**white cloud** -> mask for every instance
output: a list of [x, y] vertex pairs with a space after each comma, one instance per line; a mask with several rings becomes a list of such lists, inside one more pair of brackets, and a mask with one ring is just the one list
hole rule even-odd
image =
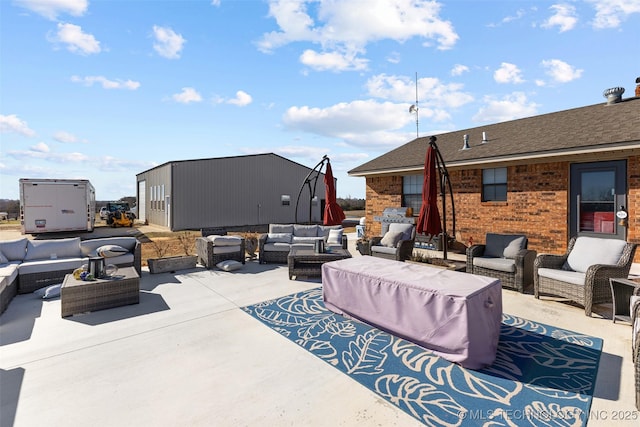
[[50, 152], [50, 148], [49, 147], [46, 143], [42, 142], [40, 142], [34, 146], [30, 147], [30, 150], [33, 151], [41, 153], [48, 153]]
[[92, 54], [96, 54], [101, 52], [100, 42], [96, 40], [94, 36], [88, 33], [84, 33], [81, 27], [73, 24], [65, 23], [57, 23], [57, 34], [48, 37], [50, 42], [65, 44], [67, 49], [71, 52], [85, 55]]
[[155, 51], [161, 56], [170, 59], [176, 59], [180, 57], [180, 54], [186, 41], [181, 35], [174, 32], [171, 28], [153, 25], [153, 30], [154, 36], [156, 41], [153, 46]]
[[356, 57], [350, 53], [341, 53], [336, 51], [332, 52], [320, 53], [307, 48], [300, 57], [300, 62], [316, 70], [321, 71], [331, 70], [334, 71], [347, 71], [366, 70], [367, 68], [368, 60]]
[[550, 6], [550, 9], [556, 13], [540, 25], [544, 28], [552, 28], [558, 26], [560, 33], [573, 29], [577, 23], [576, 10], [574, 6], [566, 4], [558, 4]]
[[201, 102], [202, 98], [200, 94], [193, 88], [189, 87], [184, 87], [180, 93], [172, 95], [173, 100], [180, 103], [187, 104], [193, 102]]
[[545, 73], [551, 77], [556, 83], [566, 83], [576, 79], [580, 78], [584, 70], [580, 69], [577, 69], [563, 61], [556, 59], [552, 59], [550, 60], [544, 60], [540, 63], [545, 69]]
[[465, 72], [469, 72], [469, 67], [461, 64], [455, 64], [455, 65], [451, 71], [450, 74], [453, 76], [457, 76], [461, 75]]
[[589, 3], [592, 3], [596, 11], [596, 15], [592, 23], [594, 27], [598, 29], [615, 28], [619, 26], [623, 20], [626, 20], [629, 15], [636, 13], [640, 13], [640, 0], [588, 0]]
[[494, 73], [494, 80], [499, 83], [523, 83], [524, 81], [521, 76], [521, 70], [514, 64], [503, 62], [500, 67]]
[[79, 152], [67, 153], [53, 153], [49, 151], [48, 146], [45, 150], [40, 144], [26, 151], [13, 150], [8, 152], [8, 156], [18, 160], [45, 160], [52, 163], [81, 163], [89, 160], [89, 156]]
[[15, 115], [0, 115], [0, 133], [8, 133], [13, 132], [21, 134], [28, 137], [32, 137], [36, 135], [35, 131], [29, 128], [27, 122], [20, 119]]
[[[422, 2], [402, 0], [369, 0], [365, 3], [359, 1], [309, 0], [271, 0], [269, 4], [269, 16], [275, 19], [280, 30], [264, 34], [257, 44], [260, 50], [267, 53], [287, 44], [301, 41], [315, 43], [321, 47], [320, 53], [311, 51], [301, 56], [301, 60], [306, 60], [308, 66], [317, 65], [322, 69], [338, 70], [337, 65], [343, 64], [346, 70], [361, 70], [364, 63], [362, 59], [357, 59], [358, 55], [364, 54], [367, 44], [381, 40], [394, 40], [401, 43], [413, 38], [422, 38], [426, 46], [435, 43], [440, 50], [452, 49], [459, 37], [450, 21], [443, 20], [440, 16], [441, 3], [433, 2]], [[333, 65], [327, 68], [327, 63]]]
[[485, 106], [481, 108], [471, 119], [475, 122], [491, 122], [496, 123], [520, 118], [534, 116], [537, 112], [538, 104], [529, 101], [524, 93], [520, 92], [513, 92], [512, 94], [504, 96], [501, 100], [491, 96], [487, 96], [484, 100]]
[[123, 80], [119, 79], [115, 80], [110, 80], [103, 76], [87, 76], [83, 77], [77, 76], [72, 76], [71, 79], [72, 82], [84, 84], [86, 86], [91, 86], [95, 83], [99, 84], [105, 89], [120, 89], [135, 90], [139, 88], [141, 84], [138, 82], [130, 80]]
[[88, 10], [88, 0], [14, 0], [15, 4], [32, 11], [51, 20], [55, 20], [59, 14], [67, 13], [73, 16], [82, 16]]
[[53, 136], [54, 140], [55, 140], [62, 143], [74, 143], [81, 142], [76, 136], [68, 132], [62, 131], [57, 131]]
[[221, 0], [211, 0], [211, 3], [212, 5], [217, 7], [220, 6], [221, 2]]
[[238, 106], [242, 107], [248, 105], [252, 103], [252, 97], [248, 94], [245, 92], [241, 90], [240, 90], [236, 92], [236, 98], [231, 99], [227, 101], [227, 103]]

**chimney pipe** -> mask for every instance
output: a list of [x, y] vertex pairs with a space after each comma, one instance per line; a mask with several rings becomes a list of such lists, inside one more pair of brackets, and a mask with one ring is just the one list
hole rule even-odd
[[483, 131], [482, 134], [482, 142], [483, 144], [488, 142], [487, 135], [486, 137], [486, 132]]
[[463, 137], [464, 144], [462, 150], [466, 150], [470, 149], [469, 142], [469, 137], [466, 133]]
[[606, 90], [603, 92], [603, 96], [607, 98], [607, 105], [611, 105], [620, 102], [622, 98], [622, 94], [624, 93], [625, 89], [622, 87], [613, 87], [615, 88], [610, 88]]

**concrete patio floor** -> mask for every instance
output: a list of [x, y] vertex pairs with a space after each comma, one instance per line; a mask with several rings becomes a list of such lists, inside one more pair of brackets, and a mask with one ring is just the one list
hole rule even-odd
[[[60, 315], [60, 300], [42, 300], [31, 294], [17, 296], [0, 317], [0, 426], [7, 426], [307, 426], [418, 426], [422, 424], [347, 376], [244, 313], [240, 307], [320, 286], [320, 279], [289, 280], [287, 265], [262, 265], [249, 261], [243, 269], [231, 273], [201, 268], [155, 275], [143, 271], [139, 304], [84, 314], [62, 319]], [[503, 311], [523, 318], [603, 338], [604, 344], [588, 426], [639, 425], [640, 413], [636, 411], [631, 346], [631, 326], [610, 321], [610, 306], [597, 306], [598, 313], [591, 318], [585, 317], [583, 309], [549, 299], [537, 300], [532, 296], [503, 289]], [[349, 248], [354, 257], [359, 255], [353, 246]]]

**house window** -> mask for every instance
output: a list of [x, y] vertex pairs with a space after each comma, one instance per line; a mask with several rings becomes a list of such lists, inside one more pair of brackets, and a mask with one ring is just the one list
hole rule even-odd
[[482, 196], [482, 202], [495, 201], [507, 201], [507, 168], [495, 168], [491, 169], [483, 169]]
[[414, 216], [419, 215], [422, 203], [423, 174], [418, 175], [411, 175], [403, 176], [403, 182], [402, 205], [404, 207], [409, 207], [413, 209]]

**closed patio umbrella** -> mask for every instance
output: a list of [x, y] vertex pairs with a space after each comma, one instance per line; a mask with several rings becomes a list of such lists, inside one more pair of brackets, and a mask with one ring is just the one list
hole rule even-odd
[[417, 233], [428, 234], [426, 235], [437, 236], [442, 232], [442, 227], [440, 215], [437, 204], [438, 190], [438, 178], [436, 168], [436, 150], [431, 143], [427, 149], [424, 170], [424, 177], [422, 193], [422, 203], [416, 229]]
[[336, 197], [336, 190], [334, 178], [332, 172], [331, 164], [327, 160], [325, 175], [324, 174], [325, 194], [325, 207], [323, 225], [340, 225], [345, 218], [345, 215], [341, 207], [337, 204]]

